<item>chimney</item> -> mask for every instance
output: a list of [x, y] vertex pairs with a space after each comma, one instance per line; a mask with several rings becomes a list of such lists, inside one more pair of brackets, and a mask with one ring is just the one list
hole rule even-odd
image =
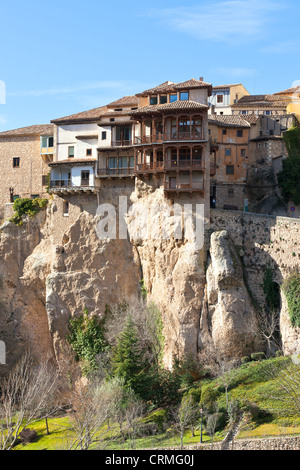
[[205, 78], [201, 77], [200, 76], [199, 81], [203, 82], [205, 80], [203, 79]]

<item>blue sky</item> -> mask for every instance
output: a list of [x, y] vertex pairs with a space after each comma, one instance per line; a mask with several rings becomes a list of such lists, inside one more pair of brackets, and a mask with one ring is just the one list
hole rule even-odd
[[[47, 123], [52, 119], [100, 106], [128, 94], [133, 94], [168, 80], [178, 82], [202, 76], [214, 85], [242, 82], [249, 92], [259, 94], [276, 92], [292, 86], [293, 82], [300, 79], [300, 65], [299, 4], [294, 0], [288, 0], [284, 2], [264, 0], [199, 1], [181, 0], [164, 1], [152, 0], [104, 1], [53, 0], [49, 2], [33, 0], [11, 0], [0, 5], [0, 131], [41, 123]], [[5, 105], [3, 97], [3, 82], [6, 86]]]

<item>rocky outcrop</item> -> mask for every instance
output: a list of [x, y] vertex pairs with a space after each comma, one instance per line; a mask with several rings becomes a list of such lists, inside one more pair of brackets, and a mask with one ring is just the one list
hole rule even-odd
[[227, 232], [223, 231], [212, 233], [210, 245], [210, 256], [206, 276], [206, 303], [202, 312], [199, 342], [202, 349], [210, 345], [220, 351], [226, 356], [239, 358], [258, 350], [262, 347], [260, 339], [256, 311], [245, 284], [242, 263], [238, 252]]
[[[229, 356], [240, 357], [262, 349], [259, 337], [256, 311], [244, 281], [244, 273], [239, 250], [235, 246], [226, 230], [214, 231], [207, 246], [199, 246], [193, 238], [180, 238], [176, 218], [172, 219], [169, 236], [162, 238], [160, 233], [167, 228], [162, 213], [167, 209], [174, 215], [173, 201], [166, 199], [161, 187], [139, 181], [135, 186], [117, 191], [114, 187], [105, 188], [99, 198], [118, 207], [118, 196], [126, 192], [131, 205], [124, 216], [129, 235], [120, 239], [107, 239], [99, 237], [97, 228], [102, 216], [96, 214], [97, 199], [87, 200], [87, 211], [82, 200], [69, 201], [75, 206], [72, 217], [64, 219], [60, 208], [61, 200], [55, 196], [49, 203], [47, 211], [41, 211], [36, 217], [27, 219], [21, 228], [7, 222], [1, 229], [0, 252], [0, 339], [6, 342], [9, 360], [12, 364], [24, 349], [30, 349], [38, 358], [50, 353], [58, 359], [61, 351], [61, 343], [68, 331], [68, 321], [70, 316], [81, 314], [86, 307], [91, 314], [103, 317], [107, 303], [112, 305], [139, 293], [142, 278], [148, 293], [148, 299], [155, 302], [162, 313], [165, 341], [165, 365], [171, 368], [175, 356], [181, 358], [189, 354], [195, 355], [212, 344]], [[288, 319], [282, 318], [283, 337], [295, 342]], [[138, 235], [141, 227], [150, 227], [151, 235]], [[191, 204], [190, 198], [180, 197], [180, 205]], [[153, 236], [153, 230], [160, 232]]]

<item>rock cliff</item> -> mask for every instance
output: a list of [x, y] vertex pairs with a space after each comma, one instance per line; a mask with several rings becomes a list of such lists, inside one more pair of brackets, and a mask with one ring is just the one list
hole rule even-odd
[[[152, 207], [172, 206], [171, 201], [165, 199], [163, 190], [141, 182], [132, 190], [127, 190], [132, 208], [124, 215], [128, 230], [128, 237], [121, 240], [99, 239], [97, 227], [101, 218], [90, 206], [88, 210], [74, 202], [76, 217], [63, 219], [59, 209], [61, 202], [60, 198], [55, 197], [50, 201], [46, 211], [41, 211], [36, 217], [26, 219], [22, 228], [6, 222], [1, 228], [0, 251], [0, 339], [6, 342], [9, 366], [25, 349], [29, 349], [37, 356], [52, 355], [57, 358], [60, 353], [60, 345], [68, 330], [68, 320], [71, 315], [81, 314], [85, 308], [102, 318], [106, 305], [116, 303], [139, 293], [141, 278], [145, 283], [149, 300], [153, 300], [160, 308], [164, 325], [164, 335], [166, 340], [165, 365], [171, 368], [174, 356], [182, 357], [188, 354], [195, 354], [212, 343], [232, 356], [239, 357], [261, 349], [256, 312], [244, 281], [243, 266], [238, 252], [226, 230], [214, 232], [207, 246], [200, 248], [195, 245], [195, 240], [182, 239], [174, 234], [166, 239], [136, 236], [137, 227], [145, 222], [145, 214], [150, 214], [150, 227], [155, 225], [154, 220], [158, 218], [157, 226], [163, 230], [164, 222], [159, 213], [153, 214]], [[118, 203], [113, 191], [105, 190], [107, 201]]]

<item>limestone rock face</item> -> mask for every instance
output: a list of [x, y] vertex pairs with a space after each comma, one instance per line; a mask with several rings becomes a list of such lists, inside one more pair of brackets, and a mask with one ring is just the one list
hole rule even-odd
[[256, 313], [243, 279], [243, 269], [239, 255], [226, 230], [218, 232], [214, 232], [211, 237], [210, 254], [206, 276], [206, 306], [202, 312], [200, 332], [200, 347], [204, 348], [211, 344], [229, 357], [241, 357], [259, 350], [262, 346], [260, 342]]
[[51, 353], [52, 343], [49, 333], [43, 291], [43, 284], [39, 276], [44, 276], [44, 253], [34, 259], [35, 270], [38, 274], [33, 277], [32, 284], [33, 288], [29, 288], [23, 278], [25, 262], [32, 254], [43, 239], [42, 231], [46, 220], [46, 212], [42, 211], [33, 218], [27, 218], [22, 226], [18, 227], [12, 223], [5, 223], [0, 230], [0, 339], [6, 343], [6, 353], [7, 366], [0, 366], [0, 373], [5, 373], [7, 369], [13, 365], [20, 355], [26, 350], [31, 350], [38, 358]]
[[280, 329], [282, 341], [283, 351], [285, 355], [288, 355], [296, 353], [300, 354], [300, 328], [294, 328], [291, 323], [289, 315], [288, 307], [286, 299], [282, 291], [281, 299], [281, 303], [282, 303], [281, 307], [280, 316]]

